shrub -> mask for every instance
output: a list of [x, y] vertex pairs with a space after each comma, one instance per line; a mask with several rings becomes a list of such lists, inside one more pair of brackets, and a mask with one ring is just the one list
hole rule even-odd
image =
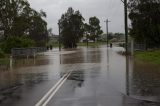
[[4, 58], [5, 56], [4, 52], [0, 49], [0, 58]]
[[12, 48], [20, 48], [33, 47], [35, 44], [36, 43], [32, 40], [26, 37], [9, 37], [9, 38], [1, 43], [1, 49], [6, 53], [10, 53]]
[[121, 47], [125, 47], [125, 43], [119, 43], [120, 48]]

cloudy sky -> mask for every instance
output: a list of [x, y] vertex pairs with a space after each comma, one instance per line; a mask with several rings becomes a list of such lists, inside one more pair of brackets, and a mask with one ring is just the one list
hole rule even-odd
[[79, 10], [82, 14], [85, 19], [85, 20], [88, 24], [88, 21], [89, 17], [95, 16], [99, 18], [101, 22], [101, 26], [104, 32], [106, 32], [106, 25], [104, 21], [108, 18], [111, 22], [109, 24], [109, 32], [124, 32], [124, 18], [123, 7], [123, 3], [120, 1], [122, 0], [28, 0], [32, 8], [33, 8], [39, 11], [41, 9], [47, 13], [47, 17], [46, 20], [48, 23], [48, 28], [52, 28], [54, 34], [58, 34], [58, 28], [57, 23], [63, 13], [67, 11], [68, 7], [72, 7], [75, 10]]

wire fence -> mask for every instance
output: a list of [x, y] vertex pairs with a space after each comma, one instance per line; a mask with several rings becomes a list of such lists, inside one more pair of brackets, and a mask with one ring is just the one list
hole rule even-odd
[[35, 57], [38, 53], [42, 53], [46, 51], [48, 49], [44, 47], [33, 47], [31, 48], [12, 48], [11, 51], [11, 56], [14, 57], [28, 57], [26, 58], [31, 57]]

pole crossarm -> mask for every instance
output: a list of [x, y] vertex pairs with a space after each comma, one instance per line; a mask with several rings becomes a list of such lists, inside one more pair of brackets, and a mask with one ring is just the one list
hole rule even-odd
[[124, 1], [122, 0], [121, 1], [124, 3]]
[[129, 3], [125, 3], [125, 0], [121, 0], [122, 4], [123, 2], [125, 6], [126, 4], [127, 8], [129, 7]]
[[106, 22], [112, 22], [108, 20], [105, 20], [107, 21], [103, 21]]

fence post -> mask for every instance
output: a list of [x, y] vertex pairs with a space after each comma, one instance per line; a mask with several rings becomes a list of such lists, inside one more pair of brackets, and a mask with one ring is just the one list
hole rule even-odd
[[131, 54], [133, 57], [134, 53], [134, 39], [132, 37], [131, 42]]

